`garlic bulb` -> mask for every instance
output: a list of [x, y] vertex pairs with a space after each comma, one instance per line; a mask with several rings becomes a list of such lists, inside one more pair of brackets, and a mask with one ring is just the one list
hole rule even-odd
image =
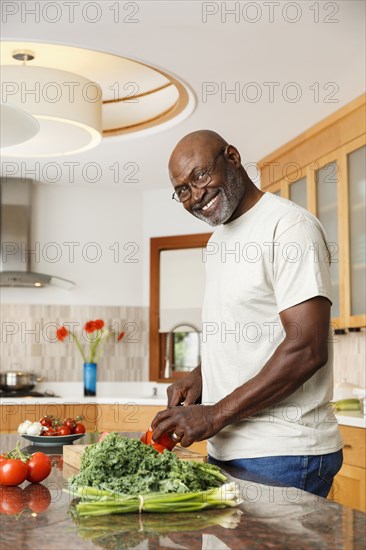
[[28, 435], [32, 435], [37, 436], [41, 434], [42, 430], [42, 425], [39, 423], [41, 422], [34, 422], [27, 428], [26, 433]]
[[28, 420], [23, 421], [18, 427], [18, 434], [22, 435], [27, 433], [27, 429], [32, 425], [32, 422]]

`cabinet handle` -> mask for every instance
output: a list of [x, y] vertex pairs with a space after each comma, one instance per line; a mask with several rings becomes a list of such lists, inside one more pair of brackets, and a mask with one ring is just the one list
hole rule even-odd
[[350, 444], [345, 444], [344, 446], [345, 450], [347, 448], [352, 448], [352, 445]]

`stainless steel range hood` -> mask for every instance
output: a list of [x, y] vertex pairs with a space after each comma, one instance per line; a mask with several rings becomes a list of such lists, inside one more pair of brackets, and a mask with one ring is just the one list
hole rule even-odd
[[0, 214], [0, 231], [1, 243], [0, 266], [0, 287], [32, 287], [39, 288], [52, 285], [67, 289], [73, 288], [74, 283], [66, 279], [31, 271], [31, 261], [33, 246], [30, 233], [31, 225], [31, 211], [32, 181], [13, 178], [1, 179], [0, 191], [0, 201], [1, 205]]

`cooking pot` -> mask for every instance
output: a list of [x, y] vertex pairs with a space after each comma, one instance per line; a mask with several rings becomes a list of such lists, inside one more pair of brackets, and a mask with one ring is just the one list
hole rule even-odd
[[27, 391], [32, 390], [35, 386], [37, 382], [41, 382], [42, 378], [31, 372], [19, 371], [7, 371], [9, 372], [0, 373], [0, 389], [4, 391]]

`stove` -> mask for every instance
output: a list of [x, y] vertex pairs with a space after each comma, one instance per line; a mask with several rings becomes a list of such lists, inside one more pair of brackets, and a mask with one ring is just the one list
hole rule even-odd
[[0, 398], [8, 398], [31, 397], [38, 397], [42, 398], [53, 397], [61, 397], [51, 392], [53, 391], [46, 391], [42, 393], [41, 392], [33, 391], [23, 391], [19, 390], [5, 391], [0, 390]]

